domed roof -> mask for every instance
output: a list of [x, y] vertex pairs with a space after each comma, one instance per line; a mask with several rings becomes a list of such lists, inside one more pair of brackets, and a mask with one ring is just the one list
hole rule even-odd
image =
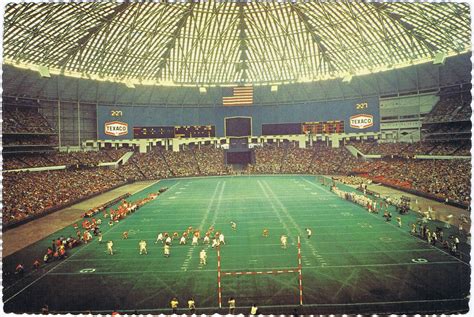
[[7, 4], [4, 18], [4, 62], [21, 67], [46, 68], [52, 73], [137, 84], [170, 85], [227, 85], [247, 83], [258, 84], [277, 84], [293, 82], [307, 82], [363, 74], [425, 62], [441, 56], [454, 55], [471, 50], [470, 12], [468, 4], [454, 3], [409, 3], [399, 2], [385, 3], [305, 1], [279, 3], [266, 1], [240, 2], [216, 1], [188, 1], [180, 3], [125, 2], [31, 3]]

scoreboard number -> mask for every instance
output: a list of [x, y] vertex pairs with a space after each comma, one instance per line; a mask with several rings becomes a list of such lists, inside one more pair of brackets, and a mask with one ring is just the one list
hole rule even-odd
[[368, 107], [368, 103], [366, 102], [364, 103], [360, 103], [356, 104], [356, 109], [360, 110], [361, 109], [367, 109]]
[[123, 112], [120, 110], [111, 110], [111, 116], [114, 117], [119, 117], [123, 116]]

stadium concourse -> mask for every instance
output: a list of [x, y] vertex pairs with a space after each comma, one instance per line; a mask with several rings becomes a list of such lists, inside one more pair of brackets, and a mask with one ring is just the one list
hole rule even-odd
[[111, 2], [89, 1], [10, 3], [4, 6], [2, 56], [2, 296], [4, 313], [52, 314], [293, 314], [464, 314], [469, 312], [471, 265], [471, 238], [472, 56], [471, 7], [466, 3], [326, 1], [185, 1]]

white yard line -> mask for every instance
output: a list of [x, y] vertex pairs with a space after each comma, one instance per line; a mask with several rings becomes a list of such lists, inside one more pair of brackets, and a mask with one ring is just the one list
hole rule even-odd
[[[315, 266], [307, 266], [306, 268], [320, 269], [341, 268], [354, 268], [377, 267], [387, 267], [420, 265], [421, 266], [435, 265], [450, 264], [460, 264], [455, 261], [440, 261], [438, 262], [415, 263], [411, 262], [401, 263], [377, 264], [362, 264], [356, 265], [352, 264], [344, 265], [337, 265]], [[163, 273], [167, 274], [174, 273], [183, 273], [183, 270], [137, 270], [135, 271], [120, 271], [98, 272], [91, 273], [91, 275], [107, 275], [130, 274], [157, 273]], [[51, 275], [84, 275], [83, 273], [71, 272], [61, 272], [57, 273], [51, 273]], [[190, 270], [186, 272], [190, 272], [215, 272], [215, 269], [201, 269], [199, 270]], [[269, 267], [259, 267], [257, 268], [252, 268], [252, 271], [269, 270]], [[272, 267], [271, 270], [285, 270], [289, 268], [286, 266], [284, 267]]]

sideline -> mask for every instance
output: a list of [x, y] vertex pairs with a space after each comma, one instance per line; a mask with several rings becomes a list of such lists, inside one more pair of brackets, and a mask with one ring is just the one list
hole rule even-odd
[[81, 215], [89, 208], [86, 207], [92, 208], [106, 202], [114, 199], [128, 192], [127, 188], [134, 187], [138, 189], [130, 193], [133, 195], [154, 185], [158, 184], [160, 180], [150, 182], [137, 182], [133, 184], [127, 184], [97, 196], [57, 211], [52, 214], [31, 221], [15, 228], [10, 229], [2, 234], [2, 258], [5, 258], [35, 243], [44, 239], [58, 231], [61, 230], [82, 219]]
[[[17, 296], [34, 284], [45, 277], [45, 276], [49, 274], [56, 269], [65, 263], [92, 244], [98, 243], [96, 239], [95, 239], [86, 245], [82, 245], [78, 250], [67, 258], [61, 261], [56, 265], [46, 272], [34, 280], [4, 301], [3, 303], [4, 305]], [[120, 221], [117, 225], [108, 228], [108, 230], [103, 233], [104, 236], [111, 231], [115, 229], [126, 221]], [[133, 193], [132, 195], [137, 193], [159, 182], [156, 182], [144, 188]], [[178, 181], [170, 187], [167, 192], [173, 187], [177, 185], [180, 182]], [[130, 215], [133, 217], [136, 213]]]

